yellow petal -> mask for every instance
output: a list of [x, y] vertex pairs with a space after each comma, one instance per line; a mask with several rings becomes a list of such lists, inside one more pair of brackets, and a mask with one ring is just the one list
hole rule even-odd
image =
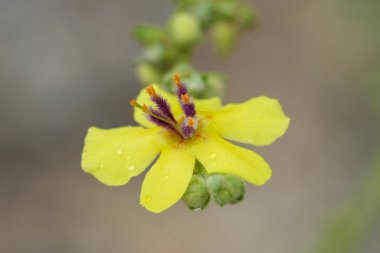
[[174, 204], [182, 197], [186, 190], [192, 176], [195, 160], [191, 153], [184, 149], [176, 149], [169, 146], [165, 149], [163, 149], [159, 158], [146, 175], [142, 186], [140, 198], [140, 204], [150, 211], [156, 213], [160, 213]]
[[195, 156], [204, 166], [208, 173], [219, 173], [236, 175], [255, 185], [263, 185], [271, 176], [271, 170], [269, 166], [263, 158], [254, 152], [234, 145], [225, 140], [216, 134], [210, 134], [205, 141], [194, 147]]
[[222, 109], [222, 104], [220, 98], [216, 97], [211, 97], [213, 98], [203, 99], [195, 99], [194, 102], [196, 109], [197, 113], [201, 113], [215, 111], [220, 109], [221, 107]]
[[[157, 84], [153, 84], [154, 89], [155, 89], [157, 94], [165, 98], [169, 104], [176, 119], [180, 119], [183, 113], [182, 112], [180, 105], [178, 101], [177, 96], [162, 89]], [[220, 98], [214, 97], [212, 98], [199, 100], [197, 99], [194, 100], [196, 111], [202, 114], [202, 113], [216, 110], [221, 108], [221, 103]], [[145, 127], [150, 128], [156, 126], [148, 120], [143, 112], [135, 107], [134, 114], [134, 118], [136, 122]], [[136, 99], [137, 103], [141, 104], [152, 105], [152, 103], [149, 96], [143, 88], [140, 92]]]
[[141, 127], [124, 127], [106, 130], [92, 127], [88, 131], [82, 156], [82, 161], [81, 165], [84, 171], [91, 174], [104, 184], [112, 186], [117, 186], [126, 184], [130, 178], [139, 174], [145, 170], [158, 154], [163, 143], [157, 128], [147, 130]]
[[290, 122], [290, 118], [285, 115], [278, 100], [262, 96], [250, 100], [240, 104], [229, 104], [227, 105], [219, 111], [212, 114], [212, 118], [219, 133], [224, 137], [228, 139], [244, 143], [252, 144], [258, 146], [262, 146], [271, 144], [278, 138], [282, 136], [286, 131]]

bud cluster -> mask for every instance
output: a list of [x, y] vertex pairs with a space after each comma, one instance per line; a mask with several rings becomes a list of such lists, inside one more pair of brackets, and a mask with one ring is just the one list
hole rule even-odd
[[[178, 71], [183, 77], [189, 76], [189, 80], [184, 80], [188, 83], [192, 83], [194, 87], [189, 87], [189, 91], [197, 98], [201, 98], [218, 95], [223, 92], [224, 80], [220, 75], [213, 73], [199, 73], [193, 69], [188, 65], [191, 60], [195, 48], [204, 40], [206, 33], [210, 32], [213, 44], [217, 53], [221, 56], [225, 56], [229, 54], [235, 45], [237, 37], [242, 30], [252, 27], [256, 20], [256, 15], [253, 9], [243, 0], [178, 0], [175, 13], [169, 19], [166, 26], [162, 27], [153, 25], [137, 25], [132, 31], [133, 38], [144, 47], [144, 51], [138, 60], [137, 69], [136, 69], [139, 80], [144, 86], [154, 82], [159, 83], [166, 83], [169, 76]], [[181, 72], [181, 68], [187, 70]]]
[[217, 204], [222, 207], [226, 204], [236, 204], [244, 199], [245, 190], [245, 186], [243, 181], [238, 177], [233, 175], [223, 174], [215, 174], [209, 175], [205, 170], [202, 164], [197, 161], [195, 166], [193, 175], [186, 192], [183, 196], [182, 199], [191, 211], [198, 211], [203, 209], [207, 207], [211, 198], [212, 197]]

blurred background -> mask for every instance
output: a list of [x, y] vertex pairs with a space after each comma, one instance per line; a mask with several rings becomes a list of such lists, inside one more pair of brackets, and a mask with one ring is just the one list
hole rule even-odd
[[[174, 8], [168, 0], [0, 0], [0, 252], [57, 252], [107, 253], [128, 252], [254, 252], [277, 253], [312, 252], [334, 228], [342, 235], [351, 228], [345, 221], [357, 220], [360, 241], [355, 247], [355, 252], [380, 253], [380, 205], [372, 200], [379, 200], [380, 190], [379, 162], [380, 150], [378, 146], [380, 123], [380, 1], [329, 0], [309, 1], [283, 0], [249, 0], [260, 13], [261, 21], [257, 28], [243, 35], [235, 52], [224, 61], [215, 56], [206, 42], [197, 51], [194, 64], [200, 70], [225, 72], [229, 77], [225, 102], [238, 102], [262, 94], [278, 98], [292, 121], [288, 133], [269, 147], [252, 149], [264, 156], [273, 168], [273, 178], [263, 187], [248, 185], [245, 200], [237, 205], [221, 208], [213, 204], [203, 212], [192, 212], [181, 202], [160, 215], [151, 214], [138, 204], [142, 176], [135, 178], [126, 186], [113, 188], [102, 185], [80, 169], [80, 158], [87, 127], [94, 126], [109, 128], [133, 124], [129, 101], [141, 89], [134, 72], [134, 60], [141, 51], [140, 47], [130, 39], [129, 32], [134, 25], [141, 23], [163, 24]], [[360, 192], [371, 193], [363, 206], [360, 200]]]

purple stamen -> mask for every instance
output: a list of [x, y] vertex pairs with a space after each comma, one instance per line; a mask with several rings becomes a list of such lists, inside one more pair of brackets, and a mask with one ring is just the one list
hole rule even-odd
[[180, 83], [177, 87], [177, 97], [180, 103], [182, 109], [186, 117], [195, 117], [196, 113], [195, 108], [194, 102], [193, 104], [191, 97], [188, 102], [183, 100], [183, 96], [189, 96], [188, 93], [186, 85], [184, 83]]
[[180, 100], [181, 100], [181, 95], [184, 95], [188, 93], [188, 91], [186, 85], [184, 83], [180, 83], [179, 87], [178, 85], [177, 88], [177, 95]]
[[195, 130], [193, 127], [185, 125], [186, 126], [182, 126], [182, 132], [185, 138], [186, 139], [190, 137], [194, 134]]
[[195, 117], [196, 113], [194, 104], [192, 103], [181, 103], [181, 106], [187, 118], [188, 117]]
[[[147, 114], [148, 119], [153, 123], [156, 125], [164, 128], [171, 131], [175, 131], [176, 130], [173, 125], [169, 124], [169, 123], [164, 121], [158, 118], [163, 118], [167, 120], [168, 120], [167, 116], [162, 114], [159, 110], [155, 109], [156, 108], [149, 107], [149, 112], [150, 110], [151, 114]], [[154, 117], [157, 116], [159, 117]]]
[[167, 118], [176, 123], [176, 121], [171, 110], [170, 106], [166, 100], [163, 97], [159, 96], [152, 96], [151, 99], [157, 106], [158, 109], [162, 114], [166, 116], [165, 118]]

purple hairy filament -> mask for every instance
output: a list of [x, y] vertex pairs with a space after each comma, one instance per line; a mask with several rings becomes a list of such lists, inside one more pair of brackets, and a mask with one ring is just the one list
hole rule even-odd
[[192, 137], [195, 133], [198, 127], [198, 121], [196, 117], [196, 112], [193, 100], [189, 95], [185, 84], [181, 83], [179, 75], [175, 75], [173, 78], [177, 86], [177, 96], [182, 110], [184, 114], [180, 123], [175, 118], [173, 114], [170, 106], [168, 102], [161, 96], [157, 95], [155, 89], [151, 85], [146, 88], [146, 91], [154, 105], [152, 106], [141, 105], [136, 102], [136, 100], [133, 100], [129, 103], [133, 106], [143, 111], [149, 120], [151, 122], [156, 125], [176, 134], [183, 139], [188, 139]]

